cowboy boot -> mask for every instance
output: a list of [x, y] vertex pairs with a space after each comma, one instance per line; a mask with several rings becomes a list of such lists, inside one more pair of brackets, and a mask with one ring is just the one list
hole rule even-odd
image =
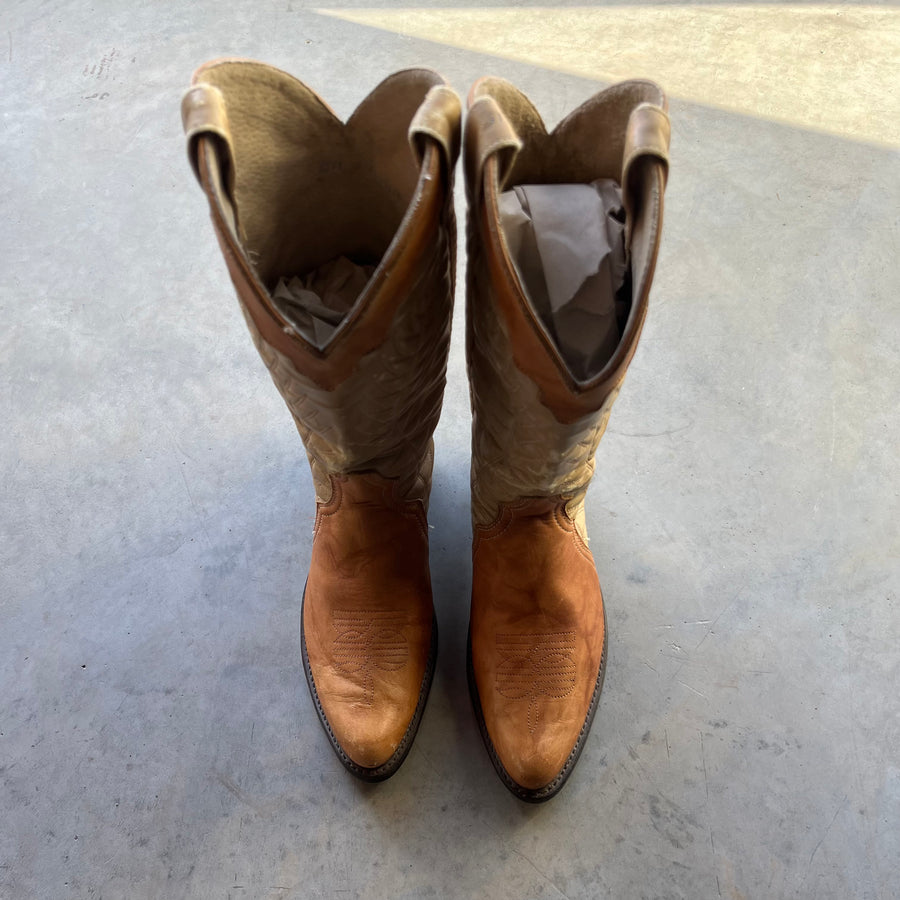
[[217, 60], [196, 71], [182, 107], [191, 163], [209, 201], [213, 225], [253, 341], [293, 416], [310, 461], [317, 505], [312, 551], [301, 616], [302, 659], [315, 708], [339, 759], [354, 775], [373, 782], [392, 776], [405, 758], [420, 721], [434, 670], [438, 639], [430, 586], [426, 513], [432, 473], [432, 434], [440, 414], [448, 352], [455, 272], [455, 229], [452, 182], [459, 141], [460, 104], [457, 96], [432, 70], [410, 69], [387, 78], [360, 105], [345, 124], [304, 84], [276, 69], [250, 60]]
[[[594, 715], [604, 675], [607, 639], [603, 599], [585, 528], [584, 497], [594, 470], [594, 455], [642, 330], [659, 243], [669, 135], [664, 93], [646, 80], [621, 83], [593, 96], [548, 134], [538, 113], [523, 94], [500, 78], [477, 81], [469, 97], [464, 154], [468, 200], [467, 356], [473, 411], [472, 479], [473, 573], [468, 661], [470, 691], [485, 746], [503, 783], [519, 798], [533, 802], [546, 801], [560, 790], [580, 756]], [[573, 313], [553, 292], [580, 264], [584, 269], [584, 290], [604, 275], [603, 316], [586, 301]], [[617, 285], [599, 264], [571, 256], [602, 240], [619, 253]], [[516, 237], [509, 218], [534, 213], [531, 245]]]

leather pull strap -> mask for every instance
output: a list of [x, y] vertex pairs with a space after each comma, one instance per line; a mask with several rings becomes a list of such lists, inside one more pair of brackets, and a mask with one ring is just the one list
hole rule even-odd
[[669, 161], [668, 154], [670, 139], [670, 123], [667, 113], [660, 107], [650, 103], [641, 103], [633, 109], [630, 115], [626, 131], [621, 182], [626, 213], [626, 247], [630, 247], [635, 210], [634, 206], [639, 193], [637, 185], [632, 183], [636, 172], [640, 167], [635, 165], [639, 160], [650, 158], [658, 162], [662, 170], [663, 187], [666, 183]]
[[205, 154], [205, 168], [212, 188], [233, 233], [237, 236], [237, 218], [234, 196], [235, 168], [233, 158], [232, 141], [223, 93], [217, 88], [202, 82], [194, 85], [186, 92], [182, 100], [182, 120], [187, 142], [188, 157], [196, 178], [202, 187], [206, 188], [201, 173], [200, 155]]
[[444, 85], [437, 85], [431, 88], [413, 118], [408, 131], [410, 145], [421, 169], [428, 140], [434, 141], [441, 149], [447, 172], [453, 172], [460, 149], [461, 101], [455, 91]]
[[205, 135], [214, 135], [224, 143], [230, 169], [231, 157], [231, 137], [223, 94], [217, 87], [203, 83], [198, 83], [191, 87], [184, 95], [181, 106], [183, 126], [187, 141], [188, 156], [195, 175], [199, 182], [200, 176], [198, 157], [198, 139]]
[[469, 107], [465, 135], [465, 157], [466, 183], [471, 195], [468, 202], [477, 207], [482, 191], [484, 167], [492, 156], [497, 155], [498, 191], [502, 191], [507, 177], [523, 144], [497, 102], [492, 97], [485, 95], [477, 98]]

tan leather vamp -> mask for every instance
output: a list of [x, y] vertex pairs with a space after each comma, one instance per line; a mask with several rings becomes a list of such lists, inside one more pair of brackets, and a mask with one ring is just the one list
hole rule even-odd
[[484, 719], [496, 752], [508, 774], [521, 786], [534, 791], [547, 785], [561, 771], [576, 743], [589, 710], [598, 677], [604, 643], [603, 600], [593, 559], [560, 505], [550, 500], [535, 500], [507, 506], [494, 527], [475, 529], [471, 638], [472, 662]]
[[310, 666], [314, 674], [316, 693], [335, 737], [349, 757], [360, 767], [377, 767], [395, 752], [412, 720], [421, 691], [431, 643], [433, 616], [428, 560], [428, 539], [424, 507], [420, 501], [405, 501], [397, 494], [396, 483], [374, 475], [335, 476], [331, 501], [318, 507], [313, 550], [304, 603], [304, 633]]

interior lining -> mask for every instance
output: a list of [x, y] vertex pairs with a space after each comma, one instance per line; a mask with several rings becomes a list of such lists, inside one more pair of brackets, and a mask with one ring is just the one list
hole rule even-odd
[[234, 157], [234, 197], [240, 241], [261, 282], [273, 293], [281, 280], [297, 278], [309, 283], [330, 283], [331, 268], [317, 276], [314, 271], [343, 258], [371, 274], [389, 246], [414, 195], [420, 171], [406, 138], [411, 120], [431, 87], [443, 81], [431, 70], [405, 70], [385, 80], [362, 103], [345, 126], [318, 97], [298, 80], [266, 65], [244, 61], [215, 64], [202, 71], [203, 80], [219, 88], [225, 95]]
[[[507, 192], [538, 185], [546, 187], [588, 186], [602, 180], [612, 180], [618, 188], [622, 173], [626, 132], [631, 113], [638, 104], [646, 102], [665, 107], [665, 98], [660, 88], [652, 82], [637, 80], [624, 82], [595, 95], [571, 113], [549, 135], [537, 110], [524, 94], [503, 78], [487, 77], [476, 83], [471, 97], [491, 96], [498, 104], [522, 143], [503, 185]], [[540, 279], [526, 273], [530, 264], [516, 261], [510, 249], [511, 262], [517, 269], [528, 301], [575, 380], [586, 382], [597, 376], [640, 321], [645, 307], [636, 308], [636, 299], [645, 284], [656, 241], [662, 185], [656, 172], [649, 171], [629, 180], [634, 190], [629, 199], [634, 218], [629, 224], [632, 242], [625, 250], [625, 272], [621, 284], [614, 280], [607, 287], [613, 296], [618, 334], [615, 347], [596, 315], [608, 301], [590, 301], [592, 321], [582, 318], [580, 326], [560, 325], [557, 317], [541, 312]], [[639, 160], [634, 165], [658, 168], [653, 160]], [[578, 237], [573, 221], [570, 236]], [[605, 252], [598, 245], [593, 252]]]

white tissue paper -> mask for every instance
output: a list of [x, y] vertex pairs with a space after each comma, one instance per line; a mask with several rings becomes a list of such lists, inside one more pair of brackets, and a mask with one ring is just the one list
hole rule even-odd
[[619, 187], [613, 179], [602, 179], [589, 184], [550, 184], [518, 186], [499, 195], [500, 220], [511, 256], [533, 308], [575, 377], [584, 381], [599, 372], [612, 354], [621, 338], [615, 298], [627, 278], [627, 263], [624, 242], [624, 215]]
[[340, 257], [330, 261], [301, 277], [281, 278], [272, 295], [273, 302], [284, 318], [308, 341], [319, 349], [323, 348], [365, 288], [375, 269], [373, 265], [357, 265], [345, 257]]

